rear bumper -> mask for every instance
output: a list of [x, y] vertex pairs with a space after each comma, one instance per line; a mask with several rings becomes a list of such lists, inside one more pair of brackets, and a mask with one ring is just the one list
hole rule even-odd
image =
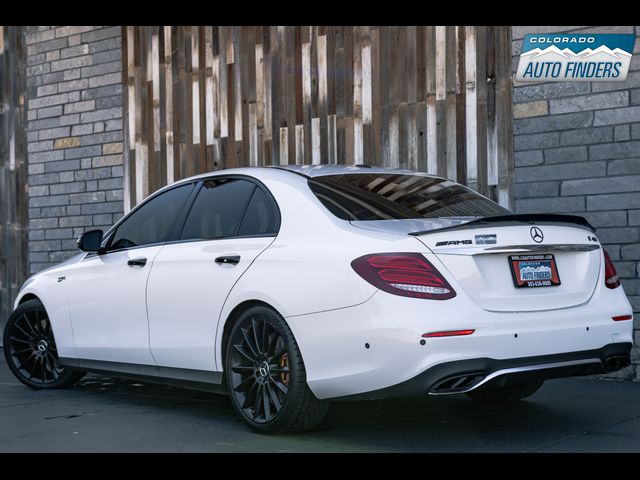
[[340, 397], [339, 400], [357, 400], [412, 396], [457, 394], [483, 388], [497, 388], [508, 385], [548, 379], [608, 373], [629, 366], [632, 343], [613, 343], [598, 349], [539, 356], [505, 359], [477, 358], [447, 362], [431, 367], [413, 378], [395, 385], [374, 391]]
[[[525, 312], [493, 312], [480, 309], [463, 293], [448, 301], [432, 301], [395, 296], [384, 292], [378, 292], [366, 302], [348, 308], [286, 318], [299, 345], [305, 365], [309, 387], [319, 399], [339, 398], [379, 391], [408, 381], [441, 365], [467, 361], [482, 362], [501, 361], [506, 369], [523, 359], [548, 356], [560, 362], [573, 360], [571, 352], [593, 352], [612, 344], [631, 344], [633, 340], [633, 321], [614, 321], [612, 317], [628, 313], [632, 310], [621, 288], [610, 290], [601, 286], [587, 303], [572, 308]], [[430, 332], [475, 329], [472, 335], [424, 339], [421, 335]], [[488, 363], [473, 366], [480, 372], [494, 372]], [[599, 373], [596, 361], [589, 369]], [[584, 367], [572, 365], [579, 375]]]

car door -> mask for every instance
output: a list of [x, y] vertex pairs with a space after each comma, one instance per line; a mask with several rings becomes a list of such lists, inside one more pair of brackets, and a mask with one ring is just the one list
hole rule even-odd
[[153, 197], [136, 209], [116, 227], [104, 244], [106, 252], [101, 254], [90, 254], [81, 261], [67, 277], [70, 294], [70, 313], [76, 354], [83, 359], [151, 365], [155, 363], [149, 349], [148, 324], [145, 295], [148, 277], [154, 260], [162, 248], [164, 243], [177, 234], [177, 223], [193, 190], [195, 184], [186, 184], [165, 191]]
[[149, 280], [147, 294], [151, 350], [158, 366], [216, 371], [214, 345], [218, 319], [227, 296], [235, 283], [254, 260], [274, 239], [279, 227], [280, 219], [277, 205], [266, 188], [246, 178], [226, 178], [209, 179], [204, 182], [189, 212], [179, 243], [167, 244], [156, 258]]

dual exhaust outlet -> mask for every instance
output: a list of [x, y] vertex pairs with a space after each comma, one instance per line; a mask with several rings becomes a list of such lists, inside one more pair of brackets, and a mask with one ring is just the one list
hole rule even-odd
[[[434, 383], [428, 391], [428, 395], [444, 395], [466, 393], [476, 389], [499, 377], [518, 376], [522, 374], [540, 372], [544, 378], [556, 378], [566, 376], [575, 376], [608, 373], [617, 371], [630, 365], [630, 355], [612, 355], [603, 359], [597, 358], [518, 367], [503, 369], [491, 372], [482, 371], [458, 374], [449, 376]], [[568, 368], [567, 374], [557, 375]]]

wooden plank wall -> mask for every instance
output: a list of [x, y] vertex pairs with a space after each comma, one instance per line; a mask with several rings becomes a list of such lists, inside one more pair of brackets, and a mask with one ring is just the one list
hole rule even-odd
[[0, 331], [11, 313], [13, 301], [27, 275], [27, 204], [26, 123], [24, 97], [25, 88], [24, 77], [25, 72], [23, 31], [21, 27], [0, 27]]
[[175, 180], [198, 173], [230, 167], [283, 164], [365, 164], [407, 168], [438, 174], [464, 183], [507, 206], [512, 205], [511, 176], [513, 169], [511, 138], [511, 32], [509, 27], [430, 26], [377, 27], [295, 26], [148, 26], [124, 28], [123, 50], [124, 80], [126, 85], [125, 210], [129, 208], [160, 187]]

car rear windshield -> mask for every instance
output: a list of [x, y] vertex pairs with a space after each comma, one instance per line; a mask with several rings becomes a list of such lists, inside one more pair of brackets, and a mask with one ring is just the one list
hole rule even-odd
[[511, 212], [468, 188], [449, 180], [420, 175], [379, 173], [331, 175], [312, 178], [308, 180], [309, 187], [326, 208], [339, 218], [352, 221], [402, 219], [462, 217], [483, 217], [510, 214]]

